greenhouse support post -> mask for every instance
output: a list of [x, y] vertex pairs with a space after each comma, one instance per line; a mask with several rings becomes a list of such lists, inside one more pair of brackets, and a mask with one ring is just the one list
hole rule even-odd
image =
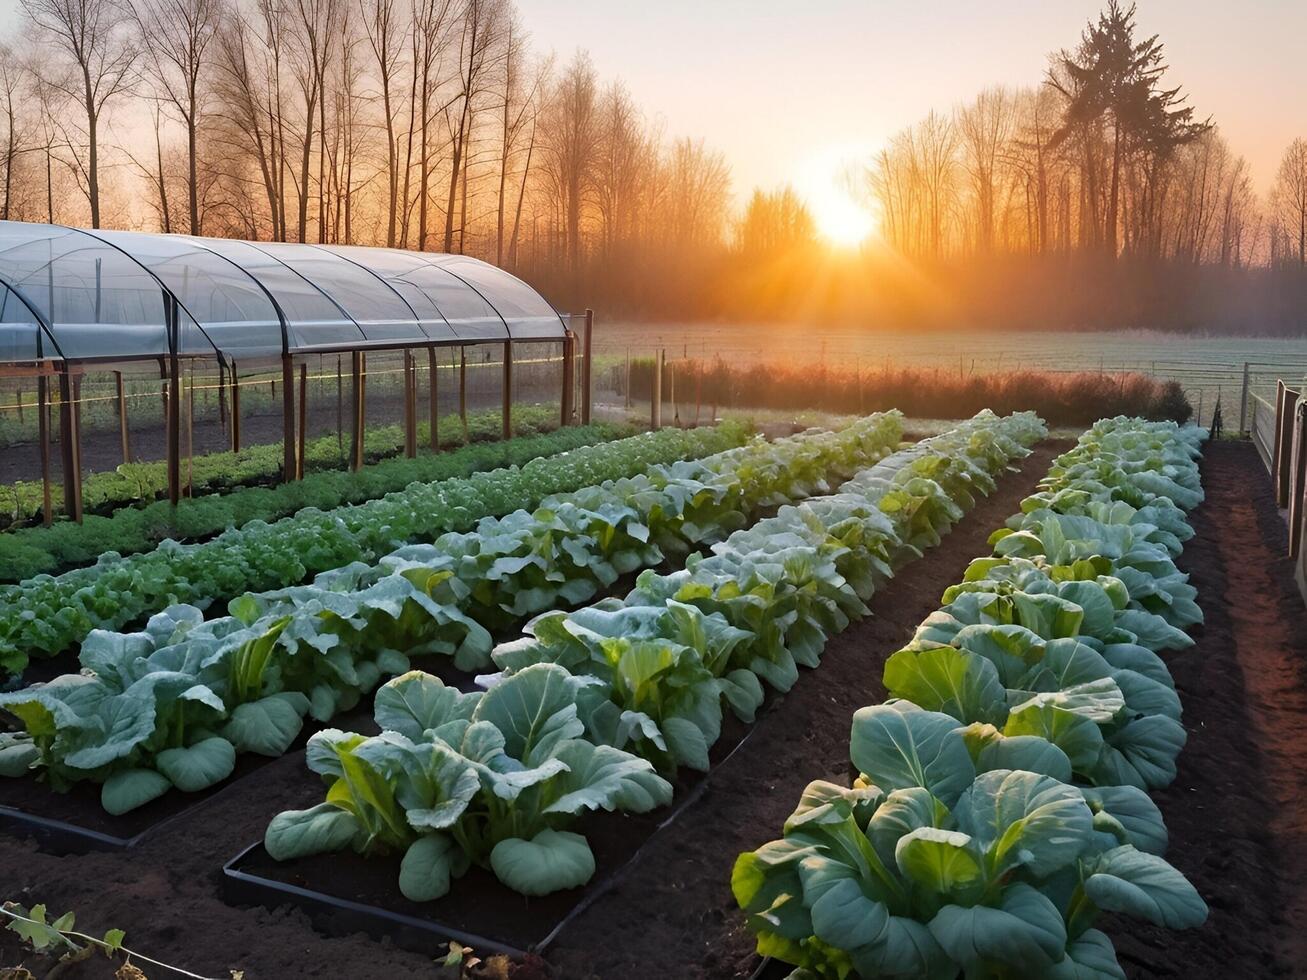
[[592, 362], [594, 313], [592, 309], [585, 309], [585, 329], [583, 343], [583, 353], [581, 386], [582, 390], [581, 421], [583, 425], [589, 425], [591, 420], [592, 404]]
[[283, 418], [283, 483], [289, 483], [296, 478], [296, 442], [295, 438], [296, 428], [296, 409], [294, 397], [294, 369], [292, 356], [288, 353], [282, 354]]
[[512, 435], [512, 384], [513, 364], [512, 341], [505, 341], [503, 353], [502, 406], [501, 412], [502, 426], [502, 438], [507, 441]]
[[464, 445], [469, 442], [469, 434], [467, 418], [467, 365], [465, 347], [459, 346], [459, 413], [462, 425]]
[[573, 395], [575, 385], [573, 355], [574, 337], [571, 331], [566, 330], [563, 342], [562, 381], [560, 417], [560, 426], [567, 426], [571, 424], [573, 411]]
[[298, 423], [296, 429], [296, 479], [303, 479], [305, 466], [305, 441], [307, 426], [307, 392], [308, 380], [306, 363], [301, 362], [299, 376], [298, 413]]
[[241, 427], [240, 388], [236, 362], [233, 358], [231, 366], [231, 447], [233, 452], [238, 452], [241, 447]]
[[50, 526], [53, 519], [50, 477], [50, 460], [48, 402], [48, 380], [43, 366], [38, 379], [38, 423], [43, 490], [43, 525]]
[[412, 353], [409, 349], [404, 349], [402, 357], [404, 432], [404, 453], [407, 458], [416, 458], [416, 399], [415, 366]]
[[438, 364], [435, 347], [427, 348], [430, 379], [429, 392], [429, 426], [430, 448], [432, 452], [439, 452], [438, 420]]
[[362, 464], [363, 395], [362, 354], [358, 351], [352, 351], [351, 358], [350, 434], [351, 438], [350, 461], [351, 470], [358, 472]]
[[124, 388], [123, 374], [121, 370], [114, 370], [120, 433], [121, 455], [124, 465], [130, 461], [129, 433], [126, 413], [127, 409]]

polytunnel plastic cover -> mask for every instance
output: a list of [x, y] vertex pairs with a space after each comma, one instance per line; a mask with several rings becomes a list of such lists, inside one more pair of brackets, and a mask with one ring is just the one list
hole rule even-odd
[[29, 361], [43, 357], [121, 359], [156, 357], [169, 354], [168, 300], [176, 298], [179, 354], [188, 355], [222, 354], [234, 358], [304, 352], [522, 340], [561, 340], [566, 333], [558, 313], [526, 283], [490, 264], [465, 256], [368, 247], [259, 242], [118, 231], [84, 231], [60, 226], [0, 221], [0, 361]]

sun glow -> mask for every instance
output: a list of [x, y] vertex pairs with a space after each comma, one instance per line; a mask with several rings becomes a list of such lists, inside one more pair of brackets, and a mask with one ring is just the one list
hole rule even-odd
[[807, 203], [819, 234], [832, 245], [844, 248], [855, 248], [871, 236], [875, 229], [875, 219], [869, 210], [853, 196], [846, 184], [845, 175], [849, 159], [857, 159], [857, 154], [840, 149], [833, 149], [811, 160], [803, 167], [799, 180], [799, 189]]

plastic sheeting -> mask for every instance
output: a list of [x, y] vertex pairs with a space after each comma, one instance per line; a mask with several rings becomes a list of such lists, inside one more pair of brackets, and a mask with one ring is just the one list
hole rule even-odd
[[117, 231], [84, 231], [60, 226], [0, 221], [0, 363], [61, 359], [131, 360], [169, 355], [174, 343], [182, 356], [222, 356], [236, 359], [336, 350], [564, 339], [564, 326], [558, 314], [533, 288], [505, 271], [471, 257], [379, 248], [243, 241]]

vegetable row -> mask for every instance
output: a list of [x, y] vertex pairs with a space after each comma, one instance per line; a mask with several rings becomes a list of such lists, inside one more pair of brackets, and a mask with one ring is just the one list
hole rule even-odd
[[318, 576], [311, 584], [243, 596], [230, 602], [230, 615], [207, 620], [196, 606], [176, 605], [151, 618], [142, 633], [93, 631], [80, 649], [83, 671], [0, 697], [0, 706], [21, 720], [25, 732], [0, 738], [0, 774], [25, 775], [34, 768], [56, 790], [83, 779], [102, 783], [101, 801], [109, 812], [124, 813], [174, 788], [190, 793], [226, 779], [241, 752], [280, 756], [296, 738], [307, 715], [322, 723], [351, 708], [384, 677], [407, 671], [411, 656], [440, 655], [468, 673], [490, 666], [491, 631], [518, 625], [540, 610], [584, 601], [628, 573], [719, 539], [758, 509], [805, 496], [889, 452], [902, 434], [897, 413], [861, 420], [838, 432], [810, 433], [771, 443], [759, 439], [698, 461], [653, 465], [640, 475], [546, 498], [538, 509], [481, 520], [473, 531], [442, 534], [433, 544], [404, 546], [371, 565], [360, 561]]
[[1160, 812], [1144, 791], [1172, 782], [1185, 734], [1172, 678], [1159, 652], [1192, 645], [1183, 629], [1201, 622], [1193, 590], [1172, 562], [1191, 533], [1183, 512], [1202, 500], [1197, 463], [1203, 430], [1118, 418], [1100, 421], [1055, 466], [1037, 491], [992, 539], [995, 554], [976, 561], [883, 672], [890, 701], [854, 713], [849, 754], [858, 775], [850, 789], [821, 779], [808, 785], [779, 839], [738, 857], [732, 887], [762, 953], [795, 966], [794, 978], [895, 977], [1125, 978], [1109, 938], [1094, 926], [1104, 912], [1133, 915], [1173, 929], [1204, 922], [1207, 907], [1192, 885], [1162, 857], [1168, 840]]
[[270, 823], [263, 843], [273, 859], [284, 860], [352, 848], [359, 853], [400, 855], [399, 891], [414, 902], [438, 899], [473, 864], [488, 869], [506, 886], [529, 896], [582, 886], [596, 870], [593, 854], [575, 822], [587, 810], [647, 811], [672, 800], [672, 778], [680, 768], [706, 770], [727, 709], [748, 723], [764, 699], [763, 683], [784, 692], [796, 681], [798, 665], [816, 667], [827, 639], [867, 612], [866, 601], [895, 566], [933, 544], [977, 497], [994, 489], [994, 477], [1045, 432], [1040, 420], [1025, 414], [1002, 419], [984, 413], [956, 429], [866, 467], [833, 492], [791, 506], [712, 545], [710, 556], [692, 555], [683, 570], [666, 575], [646, 570], [626, 599], [609, 598], [574, 612], [550, 612], [534, 620], [524, 638], [499, 645], [492, 655], [499, 672], [482, 678], [486, 693], [462, 693], [417, 670], [384, 684], [375, 701], [376, 736], [327, 729], [309, 738], [306, 763], [327, 783], [325, 800], [311, 809], [282, 812]]
[[[288, 483], [275, 483], [284, 465], [281, 442], [193, 457], [185, 471], [193, 494], [173, 506], [166, 500], [167, 482], [165, 462], [127, 463], [111, 471], [87, 475], [82, 496], [88, 512], [82, 523], [58, 521], [48, 527], [36, 526], [8, 529], [0, 540], [0, 582], [17, 582], [34, 576], [92, 563], [105, 552], [128, 554], [149, 551], [165, 538], [202, 539], [255, 519], [271, 521], [310, 506], [325, 510], [375, 498], [415, 483], [452, 478], [629, 434], [613, 426], [601, 425], [544, 436], [557, 426], [557, 411], [522, 405], [512, 413], [516, 443], [500, 441], [500, 411], [469, 413], [467, 440], [456, 414], [445, 419], [440, 430], [452, 437], [441, 441], [454, 452], [423, 453], [413, 459], [395, 455], [403, 449], [403, 431], [394, 425], [366, 431], [365, 459], [379, 459], [356, 472], [343, 469], [340, 441], [333, 435], [306, 441], [305, 477]], [[0, 507], [16, 515], [40, 514], [42, 483], [27, 481], [0, 487]], [[528, 454], [522, 438], [529, 436], [535, 452]], [[53, 506], [61, 507], [59, 490]]]
[[[182, 602], [204, 608], [215, 601], [299, 583], [314, 574], [361, 561], [374, 561], [405, 543], [430, 540], [450, 530], [467, 530], [482, 518], [537, 506], [546, 496], [641, 472], [648, 466], [716, 452], [741, 443], [746, 435], [738, 426], [726, 425], [708, 429], [668, 429], [592, 446], [588, 434], [562, 431], [547, 437], [547, 447], [535, 440], [507, 444], [513, 454], [511, 465], [456, 478], [416, 484], [364, 503], [322, 511], [310, 508], [270, 524], [257, 519], [202, 543], [184, 545], [168, 539], [152, 552], [124, 557], [110, 553], [91, 566], [53, 577], [44, 575], [0, 590], [0, 668], [17, 674], [31, 657], [51, 656], [78, 645], [93, 629], [117, 629]], [[541, 449], [556, 446], [565, 451], [541, 458]]]

